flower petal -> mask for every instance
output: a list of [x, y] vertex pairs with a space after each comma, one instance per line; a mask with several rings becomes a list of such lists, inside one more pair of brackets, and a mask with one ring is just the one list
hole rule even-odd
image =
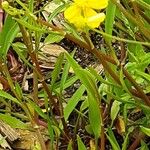
[[78, 6], [83, 7], [87, 7], [95, 9], [101, 9], [106, 8], [108, 4], [108, 0], [74, 0], [74, 1]]
[[70, 23], [74, 23], [74, 20], [76, 20], [78, 16], [81, 16], [81, 9], [74, 4], [72, 5], [65, 10], [64, 12], [64, 16]]
[[103, 13], [98, 13], [98, 14], [92, 17], [88, 18], [87, 23], [88, 26], [92, 28], [96, 28], [99, 27], [100, 23], [104, 21], [105, 17], [105, 14]]
[[104, 21], [105, 17], [105, 14], [103, 13], [98, 13], [92, 9], [88, 8], [84, 9], [84, 17], [86, 18], [86, 22], [87, 26], [91, 27], [92, 28], [97, 28], [100, 24], [100, 23]]
[[73, 5], [67, 8], [64, 13], [64, 17], [71, 23], [75, 25], [76, 27], [80, 29], [84, 27], [85, 25], [85, 19], [82, 15], [82, 9], [75, 4], [73, 4]]
[[[87, 7], [83, 7], [86, 3], [84, 3], [85, 4], [81, 7], [82, 6], [77, 5], [80, 4], [86, 1], [87, 2], [91, 2], [91, 0], [84, 0], [80, 1], [78, 0], [74, 0], [74, 2], [71, 6], [66, 9], [64, 13], [64, 17], [71, 23], [75, 25], [78, 29], [83, 29], [87, 26], [89, 26], [91, 28], [95, 28], [99, 26], [102, 21], [104, 21], [105, 17], [105, 14], [103, 13], [98, 13], [94, 10], [92, 9], [94, 8]], [[93, 0], [95, 1], [97, 0]]]
[[108, 4], [108, 0], [87, 0], [87, 4], [90, 8], [97, 9], [102, 9], [106, 8]]

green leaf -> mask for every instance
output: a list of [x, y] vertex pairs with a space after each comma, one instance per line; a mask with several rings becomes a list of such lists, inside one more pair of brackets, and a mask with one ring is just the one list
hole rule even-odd
[[68, 118], [72, 111], [73, 111], [80, 100], [82, 96], [85, 91], [85, 88], [82, 84], [80, 87], [73, 95], [68, 101], [68, 102], [65, 108], [64, 109], [64, 117], [67, 122], [67, 120]]
[[94, 134], [90, 124], [89, 124], [85, 126], [86, 131], [90, 134], [93, 135]]
[[71, 65], [74, 71], [77, 69], [81, 69], [81, 68], [77, 63], [69, 54], [69, 53], [66, 52], [65, 55], [67, 59]]
[[127, 88], [125, 81], [124, 83], [124, 76], [122, 68], [121, 67], [120, 74], [120, 81], [124, 90], [130, 95], [130, 91], [128, 90], [128, 86]]
[[64, 55], [62, 52], [58, 57], [56, 62], [55, 67], [52, 73], [51, 87], [53, 90], [54, 83], [56, 82], [58, 75], [59, 75], [62, 68], [62, 64], [64, 59]]
[[66, 60], [66, 63], [65, 63], [62, 75], [60, 85], [60, 91], [61, 93], [64, 89], [64, 86], [68, 76], [70, 65]]
[[84, 144], [79, 136], [77, 134], [77, 138], [78, 150], [87, 150]]
[[47, 37], [45, 38], [44, 43], [47, 44], [55, 43], [56, 42], [57, 43], [61, 41], [64, 37], [62, 34], [54, 32], [50, 32], [52, 33], [49, 33]]
[[148, 146], [142, 139], [141, 141], [141, 145], [140, 150], [149, 150]]
[[111, 128], [108, 128], [108, 133], [109, 135], [106, 134], [107, 137], [112, 146], [113, 150], [120, 150], [120, 147], [117, 141]]
[[29, 23], [23, 19], [19, 19], [15, 18], [13, 19], [15, 20], [20, 24], [25, 27], [31, 30], [31, 31], [35, 31], [44, 33], [49, 32], [47, 30], [43, 28], [42, 30], [42, 27], [36, 26]]
[[114, 120], [115, 120], [120, 109], [120, 106], [121, 102], [120, 102], [116, 100], [115, 100], [112, 105], [111, 110], [111, 114], [110, 114], [112, 122], [111, 125], [113, 125]]
[[88, 95], [89, 109], [89, 118], [90, 124], [92, 128], [94, 134], [96, 138], [99, 138], [101, 133], [101, 126], [102, 120], [100, 110], [100, 106], [95, 99], [95, 97], [93, 97], [89, 92]]
[[[67, 61], [66, 60], [63, 71], [61, 78], [60, 87], [60, 93], [63, 91], [65, 87], [64, 86], [67, 79], [70, 67], [70, 63]], [[71, 53], [71, 57], [73, 57], [75, 53], [75, 51], [74, 51]]]
[[49, 102], [48, 97], [46, 93], [45, 91], [44, 94], [44, 102], [47, 116], [48, 132], [51, 140], [50, 143], [50, 147], [49, 145], [50, 149], [54, 149], [53, 148], [54, 144], [53, 146], [54, 138], [54, 130], [52, 125], [52, 121], [50, 117], [49, 110]]
[[140, 127], [141, 131], [148, 136], [150, 136], [150, 128], [145, 127], [141, 126]]
[[67, 150], [73, 150], [72, 145], [72, 140], [70, 140], [68, 145]]
[[81, 68], [71, 56], [67, 53], [65, 53], [68, 60], [75, 73], [81, 81], [86, 88], [86, 89], [88, 93], [89, 112], [89, 116], [90, 124], [94, 133], [94, 134], [97, 139], [100, 135], [101, 131], [101, 121], [100, 104], [100, 96], [98, 92], [98, 87], [97, 89], [95, 78], [90, 72], [86, 70]]
[[30, 102], [29, 103], [32, 107], [40, 116], [46, 120], [47, 120], [47, 116], [37, 104], [32, 101], [28, 99], [26, 99]]
[[[147, 0], [145, 0], [145, 3], [144, 0], [134, 0], [145, 9], [149, 10], [150, 12], [150, 2]], [[146, 2], [147, 2], [147, 3], [146, 4]]]
[[[105, 32], [111, 35], [112, 35], [114, 21], [116, 9], [116, 5], [114, 4], [113, 4], [110, 0], [106, 10], [106, 14], [105, 25]], [[107, 37], [104, 38], [109, 42], [111, 41], [111, 38]]]
[[22, 91], [21, 87], [20, 87], [19, 83], [15, 83], [15, 89], [17, 94], [20, 99], [22, 99], [23, 94]]
[[[32, 68], [34, 67], [30, 64], [30, 63], [26, 58], [26, 56], [25, 58], [26, 54], [22, 52], [22, 50], [18, 47], [18, 43], [14, 43], [13, 45], [12, 43], [12, 46], [15, 51], [18, 55], [25, 63], [27, 65]], [[24, 51], [25, 51], [25, 50], [24, 49]]]
[[50, 149], [53, 149], [54, 145], [53, 143], [54, 141], [54, 130], [52, 125], [52, 121], [48, 115], [47, 117], [48, 131], [51, 141], [50, 142]]
[[141, 71], [137, 70], [136, 69], [136, 73], [144, 78], [150, 82], [150, 75]]
[[89, 71], [82, 69], [77, 69], [73, 71], [75, 72], [75, 73], [81, 81], [86, 88], [88, 92], [90, 92], [94, 97], [97, 96], [98, 96], [96, 99], [99, 98], [98, 93], [96, 85], [95, 78]]
[[8, 114], [1, 114], [0, 112], [0, 120], [2, 120], [7, 124], [11, 126], [13, 128], [26, 129], [30, 128], [26, 125], [28, 124], [26, 124], [20, 120], [16, 118], [11, 116]]
[[30, 0], [28, 3], [29, 6], [28, 7], [30, 12], [33, 12], [34, 8], [34, 0]]
[[2, 90], [0, 90], [0, 96], [7, 99], [12, 101], [18, 104], [21, 104], [18, 99], [14, 98], [13, 96], [6, 92]]
[[[66, 81], [63, 88], [64, 89], [68, 88], [70, 86], [75, 83], [78, 79], [78, 77], [77, 76], [73, 76], [68, 79]], [[56, 84], [54, 86], [55, 91], [59, 92], [61, 87], [60, 88], [60, 83]]]
[[9, 49], [9, 48], [13, 41], [19, 31], [19, 29], [18, 24], [14, 21], [10, 15], [9, 14], [6, 18], [2, 31], [0, 34], [0, 55], [4, 57], [5, 59], [7, 54], [7, 53]]
[[89, 92], [94, 96], [94, 95], [97, 96], [98, 96], [98, 93], [95, 81], [95, 77], [88, 71], [84, 69], [81, 68], [71, 56], [67, 53], [65, 53], [68, 61], [69, 61], [69, 62], [75, 73], [84, 85], [88, 91]]
[[87, 97], [85, 97], [85, 99], [82, 103], [80, 109], [81, 112], [85, 110], [85, 109], [89, 107], [89, 105]]
[[51, 22], [58, 14], [59, 13], [63, 11], [68, 5], [68, 3], [65, 3], [63, 4], [58, 7], [52, 12], [48, 18], [48, 22]]
[[90, 66], [89, 70], [92, 75], [95, 76], [96, 79], [102, 83], [109, 85], [113, 85], [111, 86], [115, 87], [113, 86], [118, 87], [118, 85], [111, 82], [107, 81], [104, 79], [103, 78], [103, 77], [96, 72], [96, 70], [91, 67]]
[[123, 143], [122, 146], [122, 150], [127, 150], [129, 139], [129, 135], [134, 129], [134, 127], [130, 127], [128, 130], [128, 133], [127, 133]]

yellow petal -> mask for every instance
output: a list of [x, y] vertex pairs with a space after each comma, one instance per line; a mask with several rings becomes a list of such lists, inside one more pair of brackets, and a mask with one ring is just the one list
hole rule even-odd
[[94, 9], [101, 9], [106, 8], [108, 4], [108, 0], [87, 0], [87, 6], [88, 6]]
[[73, 4], [73, 5], [67, 8], [64, 13], [64, 17], [71, 23], [75, 25], [76, 27], [80, 29], [84, 27], [85, 25], [85, 19], [82, 15], [82, 9], [75, 4]]
[[100, 23], [104, 21], [105, 17], [105, 14], [103, 13], [98, 13], [92, 9], [88, 8], [84, 9], [84, 17], [86, 18], [86, 22], [87, 26], [91, 27], [92, 28], [97, 28], [100, 24]]
[[86, 5], [87, 1], [88, 0], [74, 0], [75, 4], [79, 6], [80, 7], [84, 7], [88, 5]]
[[[64, 13], [64, 17], [71, 23], [75, 25], [78, 29], [82, 29], [86, 26], [89, 26], [91, 28], [97, 28], [100, 24], [105, 18], [105, 14], [103, 13], [98, 13], [94, 10], [92, 8], [86, 7], [80, 7], [75, 3], [74, 2], [71, 6], [66, 9]], [[84, 0], [82, 1], [86, 1], [88, 0]], [[78, 0], [73, 0], [76, 1]]]
[[81, 9], [74, 4], [73, 5], [67, 8], [64, 12], [64, 16], [70, 23], [74, 23], [74, 21], [78, 18], [76, 17], [81, 16]]
[[106, 8], [108, 4], [108, 0], [74, 0], [74, 1], [78, 6], [83, 7], [87, 7], [95, 9], [101, 9]]

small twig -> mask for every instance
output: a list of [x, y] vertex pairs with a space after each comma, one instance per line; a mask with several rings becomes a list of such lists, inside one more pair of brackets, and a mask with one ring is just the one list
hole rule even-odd
[[104, 122], [104, 110], [102, 106], [101, 107], [101, 116], [102, 120], [101, 133], [101, 137], [100, 146], [100, 150], [105, 150], [105, 135]]

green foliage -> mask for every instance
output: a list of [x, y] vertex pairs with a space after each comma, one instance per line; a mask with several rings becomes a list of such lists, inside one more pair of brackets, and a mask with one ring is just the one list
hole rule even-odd
[[[133, 145], [131, 139], [135, 138], [136, 148], [143, 150], [147, 150], [149, 146], [144, 137], [137, 141], [139, 135], [137, 133], [150, 136], [149, 120], [150, 116], [150, 104], [149, 100], [150, 88], [150, 71], [149, 67], [150, 63], [150, 53], [149, 49], [150, 45], [150, 11], [150, 4], [149, 0], [140, 0], [130, 1], [124, 0], [120, 3], [116, 0], [110, 0], [107, 8], [105, 21], [100, 28], [83, 31], [77, 29], [72, 24], [68, 24], [62, 15], [64, 10], [70, 5], [71, 1], [67, 0], [56, 0], [44, 2], [44, 5], [39, 7], [38, 1], [30, 0], [24, 3], [19, 0], [8, 3], [5, 0], [5, 5], [2, 5], [7, 15], [6, 16], [2, 30], [0, 33], [0, 85], [2, 84], [0, 92], [0, 119], [14, 128], [29, 129], [27, 122], [31, 123], [31, 130], [35, 131], [35, 126], [40, 124], [47, 129], [47, 135], [50, 140], [49, 148], [52, 149], [61, 144], [65, 144], [67, 150], [71, 150], [77, 148], [81, 150], [87, 149], [87, 144], [92, 149], [90, 141], [94, 139], [94, 145], [98, 150], [109, 143], [114, 150], [121, 150], [131, 149]], [[71, 42], [66, 47], [70, 45], [74, 42], [75, 50], [69, 47], [73, 52], [71, 53], [66, 52], [59, 55], [53, 68], [51, 65], [49, 70], [41, 67], [41, 63], [39, 59], [39, 53], [45, 53], [41, 50], [45, 45], [54, 44], [59, 44], [64, 41]], [[101, 66], [101, 72], [91, 65], [83, 69], [74, 58], [75, 53], [81, 53], [84, 48], [94, 55], [96, 65]], [[43, 145], [44, 141], [42, 138], [42, 131], [38, 134], [40, 146], [37, 144], [34, 149], [39, 149], [46, 150]], [[23, 74], [24, 78], [19, 80], [15, 78], [22, 68], [25, 70]], [[29, 91], [24, 91], [23, 87], [25, 83], [25, 80], [29, 82]], [[14, 106], [21, 107], [21, 112], [15, 112]], [[84, 137], [80, 136], [79, 130], [83, 131]], [[70, 94], [67, 90], [73, 88], [74, 91]], [[101, 41], [95, 37], [97, 36], [105, 39]], [[79, 87], [75, 87], [75, 82], [79, 82]], [[46, 53], [46, 62], [50, 61]], [[123, 120], [119, 121], [118, 113]], [[11, 56], [10, 50], [15, 56]], [[95, 39], [91, 38], [93, 33]], [[124, 126], [125, 131], [121, 132]], [[89, 139], [86, 143], [86, 136]], [[118, 140], [118, 135], [122, 140]], [[104, 141], [110, 141], [105, 144]], [[22, 121], [17, 118], [22, 118]], [[17, 67], [15, 66], [17, 61]]]
[[12, 16], [8, 15], [5, 21], [2, 32], [0, 34], [0, 55], [2, 59], [2, 56], [5, 60], [6, 59], [6, 55], [10, 47], [10, 46], [17, 35], [19, 31], [19, 29], [18, 25], [12, 18]]
[[77, 139], [78, 147], [79, 150], [86, 150], [86, 148], [80, 137], [77, 135]]
[[108, 128], [108, 136], [106, 133], [106, 135], [112, 146], [113, 150], [120, 150], [120, 147], [117, 141], [113, 132], [111, 128]]
[[25, 129], [29, 129], [28, 125], [24, 123], [20, 120], [14, 117], [13, 117], [8, 114], [1, 114], [0, 112], [0, 119], [9, 125], [13, 128]]
[[14, 97], [8, 93], [2, 90], [0, 90], [0, 96], [4, 98], [12, 101], [18, 104], [20, 104], [19, 100]]
[[65, 108], [64, 109], [64, 117], [67, 122], [68, 118], [72, 111], [73, 111], [80, 100], [80, 99], [85, 91], [85, 88], [82, 84], [79, 88], [72, 96], [69, 100]]

